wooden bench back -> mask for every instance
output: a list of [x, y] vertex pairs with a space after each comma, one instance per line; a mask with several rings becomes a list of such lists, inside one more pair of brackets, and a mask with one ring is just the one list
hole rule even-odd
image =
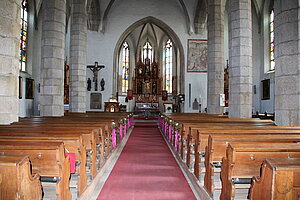
[[33, 199], [42, 199], [42, 190], [41, 185], [39, 180], [40, 176], [36, 173], [33, 177], [30, 170], [30, 162], [28, 156], [18, 156], [15, 155], [11, 156], [0, 156], [0, 199], [18, 199], [22, 200]]
[[220, 199], [230, 199], [234, 198], [235, 191], [235, 187], [232, 181], [233, 178], [251, 178], [254, 176], [260, 176], [260, 168], [263, 161], [267, 158], [300, 158], [300, 144], [286, 143], [230, 143], [226, 151], [226, 158], [223, 158], [221, 171], [222, 189]]
[[5, 155], [27, 155], [31, 161], [33, 172], [38, 174], [42, 176], [51, 177], [59, 177], [60, 181], [57, 182], [56, 187], [56, 191], [58, 199], [64, 199], [68, 200], [71, 199], [71, 193], [69, 187], [70, 170], [70, 166], [69, 157], [65, 155], [64, 146], [62, 142], [46, 142], [42, 143], [34, 141], [0, 141], [0, 154]]
[[295, 200], [300, 198], [300, 158], [268, 158], [263, 162], [261, 172], [261, 178], [255, 177], [254, 176], [250, 190], [250, 194], [249, 196], [251, 200], [262, 199], [295, 199]]

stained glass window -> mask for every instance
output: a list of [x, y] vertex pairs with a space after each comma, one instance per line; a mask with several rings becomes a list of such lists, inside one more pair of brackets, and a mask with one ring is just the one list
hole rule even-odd
[[127, 92], [129, 84], [129, 53], [129, 47], [127, 42], [124, 42], [122, 49], [122, 92], [125, 93]]
[[166, 42], [166, 43], [164, 51], [165, 55], [165, 80], [166, 90], [169, 92], [167, 93], [172, 93], [172, 43], [170, 39]]
[[270, 13], [270, 26], [269, 24], [270, 32], [270, 70], [275, 70], [275, 63], [274, 48], [275, 48], [274, 45], [274, 9], [272, 9]]
[[152, 53], [153, 49], [152, 46], [149, 41], [147, 41], [144, 46], [143, 49], [143, 60], [144, 62], [146, 58], [149, 58], [150, 59], [150, 63], [152, 63]]
[[27, 0], [22, 0], [21, 9], [21, 16], [20, 27], [21, 25], [20, 32], [20, 49], [19, 68], [21, 71], [25, 71], [26, 70], [27, 52], [26, 53], [27, 47], [27, 37], [28, 25], [27, 21], [28, 15], [28, 4]]

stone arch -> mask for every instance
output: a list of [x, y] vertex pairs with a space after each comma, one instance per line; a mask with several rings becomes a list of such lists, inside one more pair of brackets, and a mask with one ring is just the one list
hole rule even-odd
[[101, 19], [100, 6], [99, 0], [87, 0], [86, 4], [87, 18], [87, 25], [89, 30], [94, 31], [98, 31], [99, 29]]
[[205, 29], [206, 21], [207, 23], [208, 11], [207, 2], [204, 0], [198, 0], [197, 6], [195, 14], [194, 22], [195, 32], [197, 34], [202, 33]]
[[184, 57], [184, 49], [180, 40], [176, 33], [170, 28], [167, 24], [160, 20], [151, 16], [142, 19], [134, 23], [125, 30], [122, 34], [117, 42], [114, 50], [113, 71], [113, 92], [114, 94], [117, 90], [118, 78], [117, 72], [118, 68], [118, 55], [121, 47], [124, 41], [132, 31], [136, 29], [138, 27], [144, 24], [150, 23], [155, 25], [164, 31], [172, 40], [177, 48], [177, 52], [175, 53], [179, 54], [179, 61], [178, 66], [180, 66], [180, 74], [178, 75], [179, 79], [177, 82], [178, 85], [180, 85], [178, 92], [179, 93], [184, 93], [184, 84], [178, 84], [180, 83], [184, 83], [185, 62]]

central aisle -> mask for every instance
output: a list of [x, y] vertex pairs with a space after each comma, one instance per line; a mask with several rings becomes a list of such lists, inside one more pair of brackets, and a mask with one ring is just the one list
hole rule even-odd
[[147, 199], [156, 200], [166, 200], [170, 199], [175, 200], [189, 200], [196, 199], [184, 176], [158, 129], [156, 123], [145, 123], [137, 122], [131, 134], [129, 139], [120, 156], [97, 199], [100, 200], [143, 200]]

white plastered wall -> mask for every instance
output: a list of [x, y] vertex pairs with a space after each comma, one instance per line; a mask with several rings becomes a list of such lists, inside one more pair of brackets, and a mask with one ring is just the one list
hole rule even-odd
[[[129, 0], [127, 1], [119, 1], [114, 4], [107, 18], [107, 25], [104, 33], [100, 32], [88, 32], [88, 43], [87, 64], [93, 64], [96, 60], [100, 64], [104, 64], [105, 68], [100, 71], [98, 80], [104, 79], [106, 83], [104, 91], [101, 91], [102, 95], [102, 103], [103, 101], [102, 111], [104, 107], [104, 102], [108, 101], [115, 93], [112, 86], [113, 80], [113, 60], [115, 59], [113, 56], [115, 46], [122, 33], [131, 25], [137, 21], [146, 17], [151, 16], [161, 20], [174, 30], [181, 42], [184, 50], [184, 60], [185, 58], [184, 66], [185, 76], [185, 80], [184, 85], [186, 97], [185, 106], [185, 111], [190, 112], [194, 111], [187, 105], [188, 93], [188, 84], [192, 83], [192, 95], [191, 99], [202, 97], [202, 102], [206, 104], [206, 78], [207, 74], [205, 73], [186, 73], [187, 45], [187, 39], [206, 39], [206, 32], [200, 35], [188, 34], [185, 17], [178, 1], [167, 0], [163, 1], [155, 0], [151, 1], [143, 0], [139, 1]], [[188, 12], [194, 12], [193, 9], [197, 6], [187, 6]], [[92, 73], [87, 69], [87, 77], [92, 78]], [[89, 94], [87, 94], [87, 110], [89, 110]], [[196, 1], [189, 1], [189, 5], [196, 5]], [[123, 97], [118, 100], [123, 101]], [[204, 104], [202, 107], [207, 107]]]

